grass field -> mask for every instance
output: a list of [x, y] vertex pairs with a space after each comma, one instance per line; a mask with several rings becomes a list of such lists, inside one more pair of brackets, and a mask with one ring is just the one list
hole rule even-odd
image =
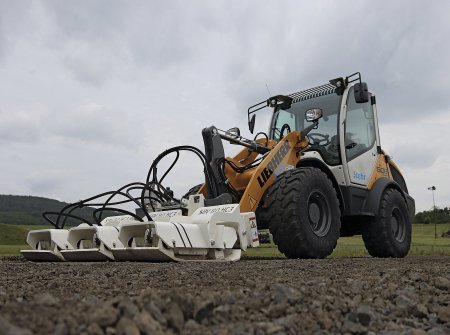
[[0, 245], [0, 256], [16, 256], [20, 255], [20, 250], [26, 249], [30, 249], [31, 248], [27, 245]]
[[[437, 238], [434, 237], [434, 225], [426, 224], [412, 224], [413, 230], [412, 243], [409, 256], [432, 255], [450, 255], [450, 238], [442, 238], [441, 234], [450, 230], [450, 223], [437, 225]], [[28, 231], [34, 229], [43, 229], [52, 228], [48, 226], [18, 225], [0, 224], [0, 255], [6, 256], [19, 255], [21, 249], [26, 249], [30, 248], [26, 244], [26, 236]], [[339, 239], [337, 247], [331, 255], [330, 258], [343, 257], [363, 257], [368, 255], [363, 242], [361, 236], [355, 236], [353, 237], [344, 237]], [[263, 244], [258, 248], [250, 249], [244, 254], [249, 257], [283, 257], [274, 244]]]
[[[450, 230], [450, 223], [446, 224], [441, 224], [437, 225], [437, 237], [435, 240], [434, 229], [434, 225], [426, 224], [412, 224], [412, 244], [410, 249], [409, 256], [432, 255], [450, 255], [450, 238], [445, 238], [441, 237], [442, 233], [446, 232]], [[361, 236], [355, 236], [351, 237], [343, 237], [338, 240], [337, 246], [333, 253], [329, 256], [332, 258], [343, 257], [360, 257], [369, 256], [366, 250]], [[258, 248], [250, 249], [246, 252], [246, 256], [253, 257], [284, 257], [278, 250], [276, 246], [272, 244], [263, 244]]]
[[21, 249], [30, 249], [26, 242], [28, 231], [36, 229], [45, 229], [52, 228], [51, 226], [35, 225], [23, 225], [1, 224], [0, 222], [0, 256], [10, 256], [19, 255]]

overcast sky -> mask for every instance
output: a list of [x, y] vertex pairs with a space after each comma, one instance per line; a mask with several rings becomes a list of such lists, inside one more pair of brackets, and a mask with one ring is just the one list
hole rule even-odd
[[[382, 146], [401, 167], [418, 210], [430, 209], [433, 201], [428, 186], [436, 185], [436, 206], [450, 206], [450, 1], [440, 1], [132, 1], [36, 1], [0, 0], [0, 194], [32, 195], [48, 197], [71, 202], [135, 181], [144, 181], [149, 166], [158, 153], [174, 145], [190, 144], [203, 148], [201, 129], [213, 124], [222, 129], [239, 126], [247, 136], [246, 111], [249, 106], [268, 97], [266, 83], [272, 95], [289, 93], [324, 83], [330, 79], [360, 71], [377, 98]], [[167, 181], [178, 195], [202, 181], [202, 166], [187, 153]], [[265, 115], [258, 115], [256, 130], [267, 130], [268, 109]]]

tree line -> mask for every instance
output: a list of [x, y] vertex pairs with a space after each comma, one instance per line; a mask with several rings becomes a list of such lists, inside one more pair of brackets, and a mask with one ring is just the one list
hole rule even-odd
[[414, 218], [413, 223], [434, 224], [438, 224], [449, 223], [450, 221], [450, 209], [449, 207], [441, 208], [436, 207], [431, 210], [425, 211], [424, 211], [417, 213]]

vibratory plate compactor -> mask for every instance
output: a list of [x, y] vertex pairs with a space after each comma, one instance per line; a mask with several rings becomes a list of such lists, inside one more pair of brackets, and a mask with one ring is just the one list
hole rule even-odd
[[192, 214], [184, 216], [181, 209], [175, 210], [157, 211], [149, 213], [151, 220], [145, 219], [140, 220], [131, 215], [114, 216], [105, 218], [98, 225], [85, 223], [69, 229], [50, 229], [30, 231], [26, 242], [34, 249], [20, 251], [26, 259], [33, 261], [176, 261], [199, 260], [217, 260], [234, 261], [240, 259], [242, 250], [259, 245], [256, 221], [254, 213], [241, 213], [239, 204], [233, 204], [204, 207], [204, 195], [190, 195], [187, 207]]
[[[200, 150], [191, 146], [181, 146], [166, 150], [156, 158], [150, 168], [145, 183], [137, 182], [128, 184], [115, 191], [106, 192], [66, 206], [58, 212], [46, 212], [42, 215], [55, 228], [31, 231], [26, 239], [32, 250], [21, 250], [22, 255], [27, 259], [33, 261], [175, 261], [201, 260], [237, 261], [248, 247], [255, 247], [259, 245], [257, 226], [255, 213], [251, 211], [243, 211], [239, 203], [233, 202], [230, 194], [223, 194], [213, 197], [204, 194], [215, 194], [217, 187], [217, 179], [208, 161], [208, 157]], [[165, 188], [161, 183], [177, 162], [181, 151], [192, 152], [199, 157], [204, 166], [205, 183], [194, 187], [180, 199], [175, 198], [170, 188]], [[165, 157], [171, 153], [175, 160], [159, 180], [157, 174], [157, 165]], [[119, 206], [132, 202], [137, 208], [134, 213]], [[77, 221], [81, 223], [69, 229], [64, 229], [66, 223], [72, 225]], [[131, 194], [140, 190], [137, 196]], [[86, 210], [90, 214], [86, 218]]]

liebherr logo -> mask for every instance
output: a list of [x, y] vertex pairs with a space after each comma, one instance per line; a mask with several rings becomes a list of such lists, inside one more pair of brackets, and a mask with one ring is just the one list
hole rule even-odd
[[289, 151], [291, 147], [288, 141], [285, 141], [278, 151], [263, 170], [257, 178], [257, 180], [261, 188], [265, 185], [267, 181], [270, 177], [275, 171]]

